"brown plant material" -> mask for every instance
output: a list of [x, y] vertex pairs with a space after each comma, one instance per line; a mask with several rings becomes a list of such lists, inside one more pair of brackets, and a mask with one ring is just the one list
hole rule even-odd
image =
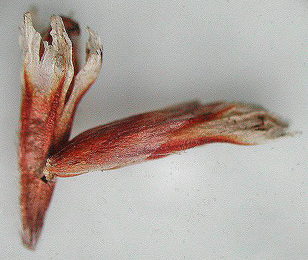
[[87, 45], [87, 60], [85, 65], [78, 73], [73, 69], [77, 64], [72, 45], [65, 28], [72, 34], [79, 32], [78, 25], [65, 17], [64, 24], [59, 16], [52, 16], [51, 21], [51, 30], [47, 30], [44, 37], [46, 41], [41, 47], [41, 36], [33, 28], [30, 14], [26, 12], [21, 31], [21, 43], [23, 51], [23, 95], [21, 117], [20, 150], [21, 190], [21, 205], [23, 229], [23, 243], [30, 248], [35, 247], [43, 225], [44, 216], [49, 205], [55, 185], [55, 177], [71, 177], [92, 171], [116, 169], [130, 164], [164, 157], [179, 151], [212, 142], [224, 142], [245, 145], [253, 145], [285, 135], [287, 125], [278, 118], [262, 109], [248, 105], [237, 103], [220, 102], [204, 105], [196, 101], [185, 103], [164, 109], [137, 115], [88, 130], [69, 141], [70, 134], [76, 109], [80, 100], [98, 76], [101, 67], [102, 57], [102, 48], [98, 37], [92, 30], [88, 29], [90, 35]]
[[134, 116], [105, 125], [96, 127], [86, 131], [69, 141], [65, 147], [57, 153], [48, 158], [44, 173], [48, 181], [56, 177], [69, 177], [93, 171], [116, 169], [130, 164], [163, 157], [179, 151], [212, 142], [224, 142], [245, 145], [252, 145], [284, 135], [286, 124], [274, 116], [263, 110], [256, 109], [248, 105], [236, 103], [220, 102], [207, 105], [203, 105], [198, 102], [191, 102], [178, 105], [173, 107]]
[[20, 41], [23, 54], [23, 62], [22, 81], [23, 89], [22, 97], [19, 162], [21, 173], [21, 205], [23, 232], [23, 243], [30, 248], [34, 248], [43, 225], [44, 216], [49, 205], [54, 188], [56, 183], [47, 183], [42, 173], [43, 168], [48, 157], [65, 145], [69, 137], [73, 119], [77, 105], [82, 97], [95, 80], [101, 68], [102, 54], [101, 44], [97, 36], [92, 30], [88, 29], [90, 35], [87, 45], [87, 60], [85, 65], [78, 73], [74, 71], [73, 61], [74, 61], [72, 44], [66, 31], [65, 26], [69, 28], [71, 34], [80, 32], [77, 24], [65, 17], [65, 25], [59, 16], [52, 16], [50, 35], [46, 34], [42, 45], [41, 36], [33, 27], [30, 13], [26, 13], [22, 24]]

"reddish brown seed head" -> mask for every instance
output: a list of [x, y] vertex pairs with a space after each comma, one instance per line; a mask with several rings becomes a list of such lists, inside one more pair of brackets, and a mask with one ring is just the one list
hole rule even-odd
[[32, 25], [31, 16], [28, 12], [24, 18], [24, 22], [21, 28], [21, 42], [23, 53], [23, 95], [21, 115], [20, 150], [21, 190], [21, 206], [23, 230], [23, 242], [29, 248], [34, 249], [42, 229], [45, 215], [49, 205], [55, 185], [51, 180], [55, 177], [69, 177], [92, 171], [114, 169], [134, 163], [160, 158], [186, 149], [212, 142], [225, 142], [244, 145], [256, 144], [285, 135], [287, 124], [263, 109], [239, 103], [218, 102], [202, 106], [199, 102], [190, 102], [171, 107], [134, 116], [85, 131], [68, 142], [75, 113], [78, 103], [97, 77], [101, 68], [102, 60], [102, 49], [99, 38], [92, 30], [88, 28], [89, 37], [86, 48], [86, 64], [80, 71], [76, 72], [74, 50], [70, 39], [65, 29], [68, 25], [68, 31], [74, 33], [79, 31], [78, 26], [69, 19], [62, 20], [59, 16], [52, 16], [51, 21], [51, 29], [45, 37], [44, 48], [41, 49], [42, 42], [40, 34], [36, 32]]
[[102, 53], [100, 41], [94, 32], [88, 29], [90, 35], [87, 45], [87, 61], [84, 67], [78, 72], [74, 66], [76, 59], [71, 41], [65, 29], [66, 25], [69, 34], [79, 34], [78, 24], [66, 17], [63, 22], [59, 16], [51, 16], [51, 27], [44, 36], [42, 45], [41, 35], [33, 28], [31, 14], [26, 12], [21, 29], [21, 35], [20, 40], [22, 48], [23, 60], [22, 82], [23, 86], [21, 114], [19, 161], [21, 176], [21, 195], [20, 199], [21, 205], [23, 236], [23, 242], [27, 247], [34, 249], [40, 235], [46, 213], [55, 187], [55, 183], [47, 182], [42, 172], [48, 157], [55, 153], [65, 145], [69, 137], [75, 111], [79, 101], [97, 77], [101, 67]]
[[220, 102], [207, 105], [203, 105], [197, 102], [183, 103], [177, 106], [134, 116], [85, 131], [73, 139], [61, 150], [49, 158], [43, 172], [48, 180], [52, 180], [55, 176], [62, 177], [74, 176], [92, 171], [113, 169], [140, 162], [164, 157], [186, 149], [212, 142], [222, 142], [245, 145], [257, 144], [284, 135], [287, 126], [284, 122], [262, 109], [257, 109], [251, 106], [237, 103]]

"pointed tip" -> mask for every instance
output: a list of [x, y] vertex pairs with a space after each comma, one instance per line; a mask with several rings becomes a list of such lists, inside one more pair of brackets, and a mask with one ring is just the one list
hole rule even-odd
[[20, 28], [23, 34], [26, 29], [29, 33], [29, 31], [33, 31], [35, 30], [33, 26], [31, 13], [29, 12], [28, 12], [24, 14], [24, 20], [21, 24]]
[[30, 12], [28, 12], [24, 14], [24, 20], [21, 26], [22, 29], [26, 30], [28, 34], [31, 32], [34, 34], [36, 32], [34, 28], [32, 20], [32, 16]]
[[51, 18], [51, 22], [52, 32], [50, 32], [54, 34], [56, 33], [60, 35], [58, 36], [63, 36], [66, 32], [64, 24], [61, 17], [56, 15], [52, 15]]
[[38, 233], [32, 232], [29, 228], [28, 230], [27, 228], [23, 230], [22, 238], [22, 242], [25, 247], [30, 250], [34, 251], [36, 248], [38, 240], [40, 235], [40, 231], [36, 232]]
[[21, 204], [22, 226], [22, 241], [25, 246], [30, 249], [34, 250], [41, 233], [43, 227], [45, 215], [49, 206], [55, 185], [55, 183], [48, 184], [43, 181], [34, 174], [21, 174]]
[[102, 56], [102, 45], [99, 37], [97, 33], [88, 26], [87, 25], [86, 29], [89, 35], [86, 46], [87, 52], [87, 57], [92, 54], [99, 55], [101, 58]]
[[41, 38], [40, 34], [37, 32], [33, 26], [31, 13], [29, 12], [28, 12], [24, 14], [24, 21], [21, 23], [20, 30], [21, 33], [19, 38], [19, 42], [21, 46], [24, 60], [27, 56], [28, 60], [28, 62], [33, 62], [37, 63], [39, 59], [39, 52], [40, 48]]
[[66, 31], [63, 21], [61, 17], [56, 15], [52, 15], [54, 16], [51, 16], [51, 27], [52, 29], [50, 33], [53, 39], [53, 44], [55, 47], [56, 45], [59, 50], [62, 49], [71, 52], [72, 44]]
[[24, 18], [25, 22], [31, 22], [32, 24], [32, 17], [30, 12], [26, 12], [24, 15]]

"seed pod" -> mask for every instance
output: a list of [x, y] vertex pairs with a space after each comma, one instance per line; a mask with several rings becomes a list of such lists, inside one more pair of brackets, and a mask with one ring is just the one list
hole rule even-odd
[[55, 176], [60, 177], [69, 177], [93, 171], [114, 169], [135, 163], [167, 156], [176, 152], [211, 142], [225, 142], [246, 145], [256, 144], [285, 135], [286, 124], [276, 117], [261, 109], [257, 109], [251, 106], [237, 103], [221, 102], [207, 105], [203, 105], [197, 102], [191, 102], [160, 110], [134, 116], [85, 131], [73, 139], [61, 150], [49, 158], [43, 172], [48, 180], [52, 180]]
[[23, 235], [23, 241], [26, 246], [34, 249], [43, 225], [44, 216], [49, 205], [55, 185], [55, 183], [47, 183], [43, 176], [42, 171], [48, 157], [65, 145], [69, 137], [72, 123], [76, 108], [80, 100], [96, 78], [101, 67], [102, 53], [100, 41], [94, 32], [89, 29], [90, 36], [87, 45], [87, 61], [84, 67], [78, 73], [74, 72], [73, 60], [76, 64], [76, 59], [73, 55], [72, 44], [65, 29], [66, 24], [71, 34], [79, 33], [79, 26], [67, 17], [64, 24], [59, 16], [51, 16], [51, 27], [44, 36], [44, 44], [42, 45], [41, 36], [33, 27], [30, 13], [26, 13], [21, 28], [20, 40], [23, 56], [22, 86], [23, 84], [21, 115], [19, 161], [21, 176], [21, 204]]

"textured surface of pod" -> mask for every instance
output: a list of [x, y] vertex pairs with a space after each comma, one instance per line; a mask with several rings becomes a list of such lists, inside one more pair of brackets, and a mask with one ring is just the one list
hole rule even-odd
[[179, 151], [212, 142], [225, 142], [244, 145], [251, 145], [256, 144], [285, 135], [286, 124], [276, 117], [262, 109], [258, 109], [252, 106], [236, 103], [220, 102], [207, 105], [203, 105], [198, 102], [191, 102], [164, 109], [134, 116], [105, 125], [96, 127], [82, 133], [73, 139], [61, 150], [48, 159], [44, 172], [47, 179], [51, 180], [54, 176], [67, 177], [97, 170], [108, 170], [151, 159], [163, 157]]
[[[88, 58], [85, 66], [77, 73], [73, 66], [77, 63], [70, 38], [65, 29], [67, 26], [69, 34], [79, 34], [78, 24], [68, 18], [64, 18], [64, 24], [60, 16], [52, 16], [50, 29], [43, 33], [43, 42], [41, 35], [34, 29], [30, 13], [25, 13], [24, 21], [20, 27], [21, 31], [20, 42], [22, 49], [23, 62], [22, 79], [23, 88], [22, 93], [19, 160], [21, 175], [21, 194], [20, 198], [22, 219], [23, 241], [26, 246], [33, 249], [37, 243], [43, 224], [45, 214], [49, 206], [55, 185], [55, 183], [47, 183], [42, 173], [43, 168], [46, 163], [47, 157], [65, 145], [69, 137], [72, 123], [76, 108], [81, 98], [96, 78], [101, 67], [102, 54], [101, 45], [95, 33], [89, 29], [90, 36], [87, 45]], [[90, 73], [85, 75], [85, 71]]]

